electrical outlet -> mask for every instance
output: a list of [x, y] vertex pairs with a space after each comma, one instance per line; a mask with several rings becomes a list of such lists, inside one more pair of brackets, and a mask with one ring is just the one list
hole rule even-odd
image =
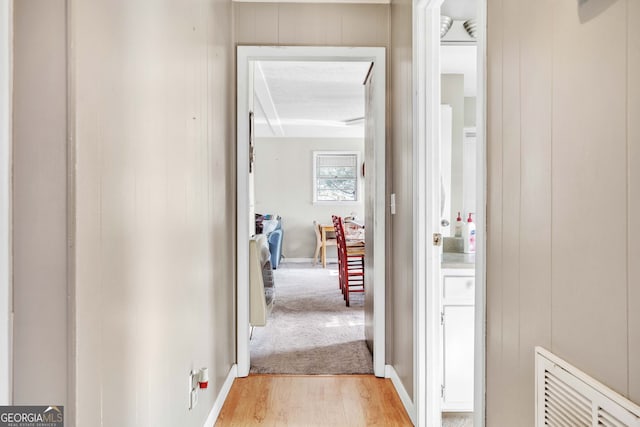
[[191, 391], [190, 396], [190, 410], [194, 409], [198, 402], [198, 391], [199, 390], [195, 389]]
[[188, 406], [189, 410], [194, 409], [197, 404], [198, 400], [198, 388], [197, 377], [198, 373], [193, 369], [189, 374], [189, 385], [188, 389], [189, 393], [189, 397]]

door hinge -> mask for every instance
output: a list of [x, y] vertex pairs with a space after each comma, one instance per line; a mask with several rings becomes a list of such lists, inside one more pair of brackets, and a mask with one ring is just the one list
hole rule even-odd
[[442, 234], [440, 233], [433, 233], [433, 246], [441, 246], [442, 244]]
[[442, 310], [441, 315], [441, 325], [444, 325], [444, 313]]
[[444, 395], [445, 387], [444, 385], [441, 385], [441, 398], [444, 399]]

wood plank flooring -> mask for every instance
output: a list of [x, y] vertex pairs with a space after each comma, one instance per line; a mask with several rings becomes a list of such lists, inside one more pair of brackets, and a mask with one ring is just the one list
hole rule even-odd
[[249, 377], [236, 379], [224, 404], [217, 422], [215, 426], [334, 426], [338, 427], [375, 426], [413, 426], [390, 380], [377, 378], [371, 375], [306, 376], [288, 375], [250, 375]]

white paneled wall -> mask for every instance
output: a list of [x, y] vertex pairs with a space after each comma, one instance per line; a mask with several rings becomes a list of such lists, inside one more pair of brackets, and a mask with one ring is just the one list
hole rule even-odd
[[[77, 378], [78, 426], [202, 426], [235, 358], [234, 269], [234, 209], [233, 58], [231, 4], [228, 0], [193, 0], [177, 2], [77, 1], [70, 1], [74, 56], [71, 63], [76, 95], [71, 101], [75, 112], [77, 228], [76, 232]], [[189, 370], [208, 366], [212, 385], [200, 393], [198, 406], [189, 412], [187, 385]]]
[[626, 121], [627, 129], [627, 166], [628, 173], [627, 177], [628, 203], [627, 207], [628, 241], [627, 263], [628, 271], [628, 306], [627, 304], [629, 331], [629, 398], [636, 403], [640, 402], [640, 326], [640, 311], [636, 308], [640, 306], [640, 262], [636, 262], [640, 257], [640, 232], [636, 225], [636, 221], [640, 216], [640, 123], [636, 118], [640, 117], [640, 27], [633, 24], [640, 16], [640, 3], [635, 1], [627, 1], [627, 64], [628, 68], [627, 77], [627, 117]]
[[392, 125], [388, 132], [390, 143], [390, 161], [388, 165], [392, 192], [396, 194], [396, 215], [390, 217], [388, 224], [389, 260], [391, 268], [387, 281], [392, 287], [392, 293], [388, 295], [393, 308], [388, 315], [390, 319], [388, 330], [388, 347], [392, 353], [390, 363], [395, 369], [409, 395], [413, 397], [413, 370], [414, 366], [413, 329], [413, 249], [412, 242], [414, 237], [413, 228], [413, 172], [412, 73], [412, 2], [408, 0], [398, 0], [391, 3], [390, 94], [390, 121]]
[[640, 16], [637, 1], [541, 2], [489, 0], [488, 6], [488, 172], [487, 383], [487, 425], [533, 425], [533, 349], [536, 344], [544, 346], [618, 392], [638, 402], [640, 398], [640, 319], [636, 311], [640, 303], [639, 232], [634, 223], [639, 211], [640, 132], [638, 128], [640, 97], [639, 82], [640, 34], [633, 24]]
[[389, 5], [357, 4], [314, 4], [276, 3], [234, 3], [236, 40], [237, 44], [256, 45], [314, 45], [337, 46], [387, 46], [389, 30], [388, 19]]
[[13, 358], [13, 398], [15, 404], [54, 404], [67, 405], [68, 360], [67, 343], [67, 179], [66, 38], [66, 5], [64, 0], [27, 0], [14, 2], [13, 136], [12, 147], [13, 176], [12, 189], [12, 220], [14, 339]]

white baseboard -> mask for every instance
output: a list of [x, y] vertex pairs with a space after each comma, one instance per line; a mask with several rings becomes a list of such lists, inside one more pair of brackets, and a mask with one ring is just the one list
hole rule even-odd
[[[312, 263], [314, 259], [310, 258], [285, 258], [280, 262], [283, 263], [288, 263], [286, 262], [293, 263]], [[327, 263], [337, 263], [337, 258], [327, 258]], [[318, 261], [317, 265], [321, 263], [319, 262]]]
[[393, 366], [391, 365], [385, 365], [385, 378], [391, 379], [392, 382], [413, 424], [416, 425], [415, 414], [415, 407], [413, 403]]
[[312, 258], [291, 258], [287, 257], [283, 259], [282, 258], [281, 263], [310, 263], [313, 261]]
[[210, 427], [214, 426], [220, 413], [224, 403], [228, 395], [234, 380], [237, 376], [237, 365], [233, 364], [221, 388], [219, 393], [214, 402], [214, 404], [206, 421], [203, 427]]

